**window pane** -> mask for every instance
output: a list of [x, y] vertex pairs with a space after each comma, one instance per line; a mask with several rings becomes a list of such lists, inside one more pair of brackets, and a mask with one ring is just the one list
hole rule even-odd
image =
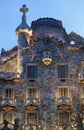
[[0, 124], [2, 121], [2, 111], [0, 111]]
[[4, 92], [4, 96], [9, 98], [13, 98], [13, 89], [5, 89]]
[[68, 76], [68, 66], [66, 65], [58, 65], [58, 78], [67, 78]]
[[69, 113], [63, 112], [65, 113], [59, 113], [59, 123], [63, 124], [66, 123], [64, 124], [69, 123]]
[[32, 79], [35, 78], [36, 78], [37, 74], [37, 67], [35, 65], [31, 65], [27, 67], [27, 77]]
[[28, 88], [28, 97], [32, 97], [36, 98], [36, 88]]
[[9, 89], [9, 96], [11, 99], [12, 95], [12, 91], [13, 90]]
[[7, 94], [5, 94], [7, 98], [8, 96], [8, 89], [4, 90], [7, 91], [5, 93]]
[[27, 113], [27, 122], [28, 124], [32, 124], [36, 125], [37, 123], [37, 113]]
[[84, 77], [84, 65], [83, 67], [83, 79]]
[[59, 95], [60, 97], [64, 96], [68, 96], [68, 89], [66, 88], [59, 88]]
[[83, 98], [84, 96], [84, 88], [82, 88]]
[[6, 121], [12, 122], [13, 118], [13, 114], [12, 113], [4, 112], [3, 115], [3, 120], [8, 120]]

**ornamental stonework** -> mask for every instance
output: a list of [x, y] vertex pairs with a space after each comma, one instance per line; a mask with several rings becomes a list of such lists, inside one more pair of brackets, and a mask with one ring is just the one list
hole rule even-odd
[[5, 126], [7, 130], [8, 129], [21, 130], [83, 130], [84, 114], [84, 38], [77, 34], [73, 32], [68, 34], [63, 26], [61, 21], [51, 18], [41, 18], [37, 20], [32, 22], [31, 27], [28, 26], [26, 22], [26, 13], [28, 10], [24, 4], [20, 11], [23, 12], [22, 21], [20, 25], [15, 30], [18, 37], [18, 45], [10, 50], [6, 51], [2, 48], [0, 59], [0, 116], [0, 129], [4, 129]]

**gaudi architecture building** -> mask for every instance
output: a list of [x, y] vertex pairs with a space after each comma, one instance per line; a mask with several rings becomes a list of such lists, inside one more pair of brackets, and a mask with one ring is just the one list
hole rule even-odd
[[[24, 4], [20, 10], [23, 14], [21, 23], [16, 29], [16, 34], [18, 38], [18, 45], [9, 51], [5, 51], [2, 48], [0, 59], [0, 128], [4, 127], [3, 126], [3, 122], [9, 121], [9, 124], [5, 124], [5, 126], [15, 130], [73, 130], [84, 130], [83, 126], [84, 120], [84, 38], [77, 34], [73, 32], [68, 34], [62, 25], [61, 21], [51, 18], [41, 18], [37, 20], [32, 22], [31, 26], [30, 28], [26, 22], [26, 13], [28, 10]], [[16, 129], [13, 127], [16, 126]]]

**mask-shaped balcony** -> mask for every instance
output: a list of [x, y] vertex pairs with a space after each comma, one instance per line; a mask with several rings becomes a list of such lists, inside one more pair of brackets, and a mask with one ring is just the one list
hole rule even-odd
[[79, 83], [84, 84], [84, 72], [80, 72], [78, 76], [78, 81]]
[[84, 98], [81, 98], [80, 101], [81, 109], [84, 110]]
[[28, 97], [30, 98], [25, 99], [25, 109], [30, 110], [28, 111], [38, 110], [39, 108], [39, 100], [38, 99], [33, 97]]
[[71, 101], [72, 103], [71, 98], [68, 98], [64, 96], [63, 96], [57, 99], [57, 106], [58, 110], [70, 110], [71, 108]]
[[50, 63], [51, 65], [52, 59], [51, 53], [49, 49], [45, 49], [47, 50], [44, 50], [42, 60], [43, 63], [48, 66]]
[[22, 129], [27, 130], [38, 130], [38, 125], [36, 124], [37, 125], [30, 123], [28, 124], [23, 125], [25, 126], [21, 126], [20, 125], [19, 130], [21, 129], [24, 130]]
[[1, 98], [0, 105], [0, 109], [3, 110], [7, 111], [14, 110], [16, 107], [15, 103], [15, 99], [7, 98], [3, 98], [2, 100]]
[[[65, 123], [67, 124], [58, 125], [57, 130], [73, 130], [72, 126], [70, 125], [72, 124], [69, 124]], [[74, 130], [75, 130], [75, 129], [74, 128]]]

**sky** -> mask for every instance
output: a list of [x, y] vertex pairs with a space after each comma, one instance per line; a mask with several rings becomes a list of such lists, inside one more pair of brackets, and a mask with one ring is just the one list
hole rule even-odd
[[18, 45], [18, 41], [17, 43], [18, 38], [15, 33], [15, 29], [16, 29], [19, 24], [20, 26], [22, 14], [19, 10], [21, 8], [23, 4], [26, 4], [29, 9], [29, 12], [26, 14], [27, 18], [27, 22], [29, 26], [31, 26], [31, 22], [36, 20], [40, 18], [47, 17], [53, 18], [59, 20], [61, 20], [64, 28], [66, 29], [66, 31], [68, 34], [73, 31], [80, 35], [80, 36], [84, 37], [84, 0], [0, 0], [0, 51], [3, 47], [5, 50], [9, 50], [15, 46]]

